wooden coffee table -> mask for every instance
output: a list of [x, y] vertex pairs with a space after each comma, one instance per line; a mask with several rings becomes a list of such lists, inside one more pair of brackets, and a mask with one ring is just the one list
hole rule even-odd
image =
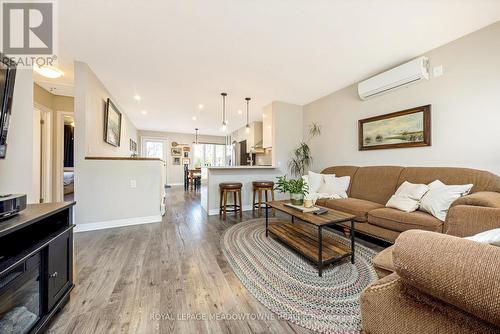
[[[267, 202], [266, 211], [266, 238], [270, 233], [283, 243], [305, 257], [318, 266], [318, 273], [321, 277], [323, 268], [328, 265], [350, 256], [353, 265], [355, 260], [355, 226], [354, 215], [327, 208], [328, 212], [320, 215], [316, 215], [312, 213], [304, 213], [298, 210], [284, 205], [290, 201], [273, 201]], [[323, 237], [323, 228], [345, 222], [350, 222], [351, 226], [351, 245], [350, 249], [342, 245], [333, 238], [327, 235]], [[270, 208], [278, 210], [291, 216], [291, 221], [283, 220], [274, 221], [270, 225], [268, 212]], [[298, 218], [301, 222], [296, 221]]]

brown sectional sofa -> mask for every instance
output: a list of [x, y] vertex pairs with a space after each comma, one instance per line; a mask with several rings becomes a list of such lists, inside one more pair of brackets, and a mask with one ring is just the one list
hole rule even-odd
[[[361, 167], [353, 166], [334, 166], [323, 169], [322, 174], [335, 174], [339, 177], [344, 176], [351, 176], [351, 181], [347, 199], [340, 199], [318, 200], [317, 204], [334, 209], [354, 214], [357, 222], [356, 230], [368, 235], [393, 243], [400, 233], [412, 229], [417, 229], [445, 233], [458, 236], [469, 236], [488, 229], [487, 226], [497, 226], [500, 219], [500, 177], [489, 172], [473, 169], [445, 167], [422, 167], [376, 166]], [[419, 183], [428, 184], [438, 179], [447, 184], [474, 184], [471, 194], [459, 199], [453, 203], [445, 222], [443, 222], [429, 214], [419, 211], [408, 213], [385, 207], [385, 204], [403, 182]]]
[[393, 247], [393, 254], [395, 273], [382, 278], [365, 289], [361, 297], [362, 326], [366, 334], [436, 334], [473, 334], [500, 333], [500, 247], [483, 244], [448, 235], [424, 231], [413, 230], [402, 233]]

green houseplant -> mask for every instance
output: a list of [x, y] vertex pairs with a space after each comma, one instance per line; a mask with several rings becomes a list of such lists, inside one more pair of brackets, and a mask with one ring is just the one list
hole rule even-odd
[[304, 181], [302, 177], [298, 179], [287, 179], [286, 176], [277, 177], [278, 180], [276, 184], [275, 189], [283, 193], [290, 193], [290, 200], [293, 205], [303, 205], [304, 196], [308, 193], [308, 185]]
[[309, 127], [309, 135], [307, 139], [301, 142], [297, 148], [293, 152], [292, 156], [288, 162], [288, 166], [292, 174], [296, 176], [300, 176], [304, 175], [308, 168], [312, 163], [313, 159], [310, 152], [309, 142], [315, 137], [321, 134], [321, 126], [316, 123], [312, 123]]

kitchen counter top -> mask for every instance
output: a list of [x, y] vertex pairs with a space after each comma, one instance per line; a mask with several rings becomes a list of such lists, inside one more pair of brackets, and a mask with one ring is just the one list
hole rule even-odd
[[241, 166], [216, 166], [206, 167], [204, 168], [211, 169], [219, 169], [217, 170], [224, 169], [274, 169], [277, 167], [273, 166], [252, 166], [245, 165]]

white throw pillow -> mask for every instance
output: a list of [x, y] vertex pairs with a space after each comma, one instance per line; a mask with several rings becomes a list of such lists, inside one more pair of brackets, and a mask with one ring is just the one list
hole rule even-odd
[[316, 201], [320, 199], [338, 199], [342, 198], [338, 195], [336, 194], [316, 193], [308, 193], [305, 197], [305, 198], [313, 200], [313, 203], [316, 204]]
[[421, 198], [429, 191], [429, 186], [422, 184], [415, 184], [405, 181], [397, 190], [395, 194], [389, 200], [386, 205], [386, 207], [393, 208], [403, 211], [407, 212], [411, 212], [416, 211], [419, 207]]
[[308, 191], [312, 193], [316, 193], [319, 189], [323, 183], [323, 174], [317, 173], [310, 171], [308, 173], [308, 184], [309, 188]]
[[408, 197], [399, 196], [393, 195], [386, 204], [386, 207], [391, 208], [397, 209], [408, 213], [416, 211], [419, 207], [419, 201], [414, 200]]
[[337, 195], [343, 198], [347, 198], [347, 192], [350, 182], [350, 176], [339, 177], [335, 177], [335, 175], [330, 174], [328, 175], [323, 175], [323, 179], [324, 181], [318, 191], [320, 194]]
[[429, 190], [422, 199], [420, 205], [420, 210], [429, 213], [442, 221], [445, 221], [447, 213], [452, 203], [457, 199], [468, 194], [472, 188], [474, 184], [458, 185], [446, 185], [440, 181], [437, 180], [429, 184]]
[[496, 246], [500, 246], [500, 228], [496, 228], [498, 229], [495, 229], [479, 233], [473, 236], [464, 238], [465, 239]]

